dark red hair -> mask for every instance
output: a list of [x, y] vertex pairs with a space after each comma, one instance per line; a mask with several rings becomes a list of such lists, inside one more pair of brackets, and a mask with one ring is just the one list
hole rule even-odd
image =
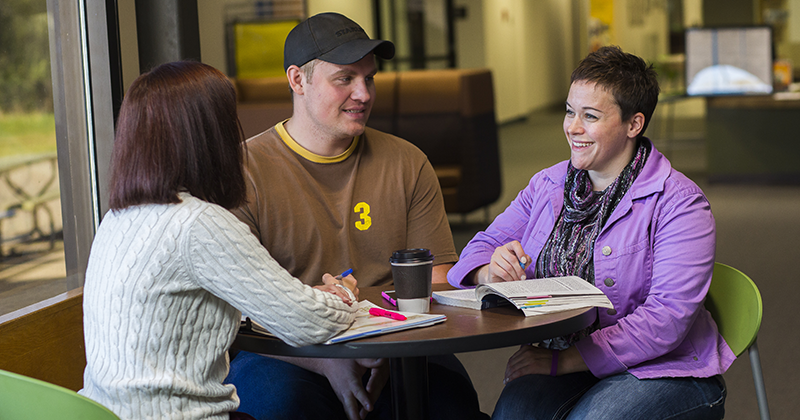
[[193, 196], [229, 209], [235, 208], [244, 203], [246, 195], [242, 164], [244, 152], [243, 136], [236, 109], [236, 93], [231, 83], [222, 73], [210, 66], [198, 62], [180, 61], [161, 65], [139, 76], [130, 87], [122, 103], [119, 116], [111, 165], [109, 207], [114, 210], [147, 203], [166, 204], [179, 202], [178, 191], [187, 191]]

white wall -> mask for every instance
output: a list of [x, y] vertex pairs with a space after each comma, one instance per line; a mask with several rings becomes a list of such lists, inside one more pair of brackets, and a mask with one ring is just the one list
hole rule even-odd
[[560, 0], [553, 0], [544, 2], [535, 2], [536, 7], [528, 7], [526, 11], [524, 62], [524, 76], [527, 81], [523, 108], [527, 112], [564, 103], [569, 87], [569, 77], [576, 63], [573, 63], [574, 32], [572, 22], [572, 11], [571, 2]]
[[524, 61], [521, 53], [524, 43], [524, 0], [484, 0], [484, 31], [486, 66], [492, 70], [495, 90], [496, 112], [499, 121], [505, 121], [526, 115], [523, 99], [527, 90], [526, 86], [527, 82], [524, 66]]
[[573, 2], [561, 0], [544, 0], [533, 2], [522, 0], [483, 0], [486, 66], [493, 71], [496, 95], [498, 121], [503, 122], [526, 116], [533, 110], [562, 103], [568, 90], [568, 78], [572, 68], [574, 31], [571, 18]]
[[135, 0], [118, 0], [118, 4], [120, 40], [120, 45], [123, 83], [125, 91], [139, 74], [138, 45], [136, 28], [135, 5]]
[[336, 12], [344, 15], [356, 22], [371, 36], [373, 35], [373, 12], [370, 0], [306, 0], [307, 8], [307, 12], [309, 16], [324, 12]]
[[644, 2], [637, 0], [617, 0], [614, 4], [614, 24], [617, 44], [625, 51], [640, 56], [650, 63], [669, 52], [668, 25], [668, 16], [666, 10], [666, 2]]
[[203, 62], [212, 66], [218, 69], [224, 73], [227, 73], [225, 23], [225, 6], [229, 3], [235, 3], [239, 0], [197, 0], [201, 53], [201, 58]]
[[685, 27], [702, 26], [703, 21], [702, 16], [702, 0], [683, 0], [683, 10], [684, 18], [683, 22]]
[[455, 23], [456, 43], [456, 59], [458, 68], [481, 68], [486, 67], [486, 60], [484, 28], [483, 9], [483, 0], [456, 0], [456, 6], [462, 6], [466, 7], [466, 17], [461, 19], [457, 19]]
[[800, 66], [800, 0], [788, 0], [787, 5], [789, 16], [788, 15], [787, 47], [784, 56], [779, 58], [785, 58], [790, 59], [795, 69], [793, 73], [798, 74], [797, 70]]

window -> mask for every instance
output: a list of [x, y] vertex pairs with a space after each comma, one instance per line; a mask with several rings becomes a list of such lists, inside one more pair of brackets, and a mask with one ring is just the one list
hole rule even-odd
[[46, 0], [6, 0], [0, 8], [0, 315], [23, 307], [66, 291], [66, 271], [64, 259], [56, 143], [56, 136], [51, 77]]
[[0, 316], [81, 286], [89, 249], [100, 214], [103, 191], [97, 180], [105, 173], [113, 140], [113, 118], [108, 35], [104, 0], [4, 0], [0, 6], [0, 236]]

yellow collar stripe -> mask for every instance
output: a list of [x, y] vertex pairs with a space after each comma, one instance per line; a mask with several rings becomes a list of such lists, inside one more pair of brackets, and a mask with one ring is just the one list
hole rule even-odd
[[340, 155], [330, 157], [318, 155], [307, 150], [294, 140], [285, 129], [284, 124], [288, 119], [276, 124], [275, 129], [285, 144], [292, 150], [304, 158], [312, 162], [326, 164], [342, 162], [350, 156], [354, 151], [358, 144], [360, 136], [355, 136], [349, 147]]

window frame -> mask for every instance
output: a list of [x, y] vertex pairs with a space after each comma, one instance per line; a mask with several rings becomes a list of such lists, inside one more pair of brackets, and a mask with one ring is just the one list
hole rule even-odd
[[113, 145], [114, 127], [114, 91], [111, 81], [112, 66], [109, 57], [109, 33], [112, 29], [107, 22], [107, 3], [114, 1], [94, 0], [46, 0], [50, 25], [49, 32], [55, 123], [59, 168], [67, 291], [82, 287], [91, 244], [102, 215], [107, 209], [106, 177]]

